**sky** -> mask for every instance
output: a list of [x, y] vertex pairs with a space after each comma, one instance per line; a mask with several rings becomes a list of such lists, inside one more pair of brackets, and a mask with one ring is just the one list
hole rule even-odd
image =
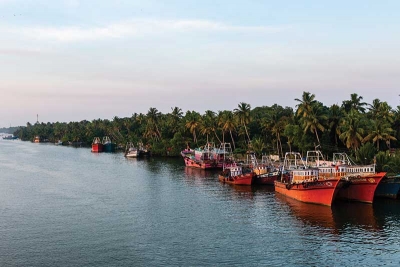
[[400, 15], [400, 1], [394, 0], [369, 1], [271, 0], [116, 0], [110, 1], [50, 0], [0, 0], [0, 127], [16, 126], [36, 122], [38, 113], [40, 122], [64, 122], [122, 117], [130, 117], [134, 113], [146, 113], [152, 106], [163, 113], [169, 113], [173, 107], [204, 113], [205, 110], [234, 110], [241, 101], [250, 104], [252, 108], [276, 104], [296, 108], [295, 98], [300, 98], [305, 90], [315, 95], [315, 99], [328, 106], [350, 99], [350, 94], [357, 93], [368, 103], [377, 98], [395, 108], [400, 104]]

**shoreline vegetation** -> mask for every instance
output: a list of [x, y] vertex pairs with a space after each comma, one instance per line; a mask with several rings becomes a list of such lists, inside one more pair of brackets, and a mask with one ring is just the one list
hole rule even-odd
[[329, 107], [318, 101], [313, 93], [303, 92], [301, 98], [295, 98], [297, 104], [294, 111], [291, 107], [283, 107], [277, 104], [252, 108], [248, 103], [240, 102], [235, 110], [214, 111], [208, 110], [201, 114], [195, 111], [184, 112], [178, 107], [171, 108], [171, 112], [164, 114], [152, 106], [146, 114], [136, 112], [130, 117], [120, 118], [116, 116], [111, 120], [96, 119], [92, 121], [43, 123], [37, 123], [19, 127], [12, 133], [24, 141], [31, 141], [37, 136], [52, 143], [60, 140], [64, 143], [73, 142], [89, 147], [95, 136], [108, 136], [120, 147], [124, 147], [127, 142], [144, 143], [155, 156], [179, 156], [181, 151], [188, 147], [193, 148], [202, 146], [211, 141], [217, 145], [223, 142], [231, 143], [235, 155], [245, 157], [247, 151], [253, 150], [259, 158], [264, 154], [279, 155], [280, 159], [288, 151], [298, 151], [304, 154], [308, 150], [320, 149], [327, 158], [335, 152], [347, 152], [357, 163], [364, 164], [377, 163], [377, 171], [385, 170], [390, 173], [400, 173], [400, 153], [395, 151], [399, 147], [400, 133], [400, 105], [394, 109], [385, 102], [375, 99], [370, 103], [363, 102], [363, 97], [353, 93], [348, 100], [343, 100], [341, 105], [334, 104]]

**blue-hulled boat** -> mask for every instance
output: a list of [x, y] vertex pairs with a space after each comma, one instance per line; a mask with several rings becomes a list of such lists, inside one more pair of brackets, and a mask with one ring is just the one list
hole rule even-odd
[[382, 197], [395, 199], [398, 197], [400, 189], [400, 174], [399, 174], [395, 176], [386, 177], [383, 179], [381, 181], [376, 189], [375, 194], [376, 197]]
[[111, 142], [110, 138], [108, 136], [104, 136], [102, 141], [103, 147], [103, 152], [115, 152], [116, 144]]

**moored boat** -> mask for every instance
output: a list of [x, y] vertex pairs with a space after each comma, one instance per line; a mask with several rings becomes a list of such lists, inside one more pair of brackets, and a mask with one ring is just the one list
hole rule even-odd
[[135, 158], [139, 157], [140, 153], [139, 149], [130, 142], [128, 142], [126, 146], [125, 152], [124, 156], [128, 158]]
[[400, 193], [400, 174], [395, 176], [385, 177], [383, 178], [378, 185], [378, 186], [375, 191], [375, 197], [381, 197], [388, 198], [397, 199]]
[[187, 167], [192, 167], [204, 169], [211, 169], [216, 168], [218, 167], [215, 160], [214, 161], [212, 151], [214, 147], [210, 144], [212, 143], [207, 143], [204, 147], [200, 148], [197, 148], [193, 150], [189, 148], [185, 149], [186, 150], [181, 151], [181, 154]]
[[346, 182], [346, 183], [341, 189], [338, 193], [337, 198], [342, 200], [355, 201], [369, 203], [373, 203], [375, 191], [382, 179], [386, 176], [386, 172], [382, 172], [376, 173], [374, 164], [368, 165], [355, 165], [345, 153], [335, 153], [333, 159], [335, 166], [340, 172], [345, 174], [340, 178]]
[[271, 160], [270, 160], [269, 156], [263, 155], [260, 163], [258, 162], [254, 153], [250, 153], [251, 161], [251, 165], [253, 169], [254, 173], [254, 178], [253, 182], [254, 184], [263, 185], [274, 185], [275, 180], [277, 180], [280, 176], [280, 170], [273, 165]]
[[114, 142], [113, 144], [111, 140], [108, 136], [104, 136], [102, 141], [103, 147], [103, 152], [115, 152], [116, 145]]
[[223, 171], [219, 174], [219, 181], [224, 183], [236, 185], [251, 185], [253, 181], [254, 173], [251, 169], [247, 169], [240, 166], [236, 164], [230, 164], [229, 166], [225, 166]]
[[98, 153], [99, 152], [103, 152], [103, 145], [99, 137], [95, 137], [93, 140], [92, 144], [92, 148], [91, 151], [94, 152]]
[[9, 135], [8, 136], [4, 136], [3, 139], [4, 140], [15, 140], [19, 138], [17, 136]]
[[35, 136], [34, 140], [32, 141], [35, 143], [40, 143], [41, 141], [41, 140], [40, 136]]
[[299, 153], [295, 152], [289, 152], [285, 154], [285, 159], [283, 168], [281, 178], [274, 183], [276, 192], [305, 203], [311, 203], [331, 206], [340, 188], [343, 184], [340, 178], [336, 177], [328, 178], [320, 177], [318, 168], [310, 168], [306, 167]]

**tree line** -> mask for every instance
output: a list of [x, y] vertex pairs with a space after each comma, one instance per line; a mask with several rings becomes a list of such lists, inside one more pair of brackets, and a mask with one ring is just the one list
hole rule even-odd
[[94, 137], [108, 136], [122, 147], [126, 142], [143, 143], [152, 151], [153, 155], [168, 156], [178, 156], [181, 150], [187, 147], [198, 147], [210, 142], [218, 144], [224, 142], [230, 142], [236, 154], [243, 154], [250, 150], [255, 151], [258, 156], [265, 154], [276, 154], [283, 158], [285, 151], [298, 151], [304, 153], [308, 150], [318, 149], [328, 156], [335, 152], [345, 152], [352, 156], [357, 162], [367, 164], [377, 160], [379, 168], [396, 168], [395, 164], [389, 164], [392, 159], [390, 155], [393, 150], [399, 147], [400, 129], [400, 105], [393, 109], [387, 102], [374, 99], [371, 104], [363, 102], [363, 97], [354, 93], [350, 95], [350, 99], [342, 101], [341, 105], [335, 104], [328, 107], [316, 100], [315, 95], [309, 92], [303, 92], [301, 98], [296, 98], [297, 105], [295, 109], [278, 105], [251, 108], [249, 104], [242, 102], [233, 110], [214, 111], [208, 110], [201, 114], [195, 111], [188, 111], [184, 113], [180, 107], [171, 107], [171, 112], [164, 114], [152, 106], [146, 114], [140, 113], [135, 113], [130, 117], [120, 118], [116, 116], [111, 120], [101, 119], [91, 121], [44, 123], [28, 124], [24, 127], [20, 127], [13, 133], [23, 140], [33, 140], [34, 136], [39, 136], [52, 142], [58, 140], [84, 143], [90, 145]]

